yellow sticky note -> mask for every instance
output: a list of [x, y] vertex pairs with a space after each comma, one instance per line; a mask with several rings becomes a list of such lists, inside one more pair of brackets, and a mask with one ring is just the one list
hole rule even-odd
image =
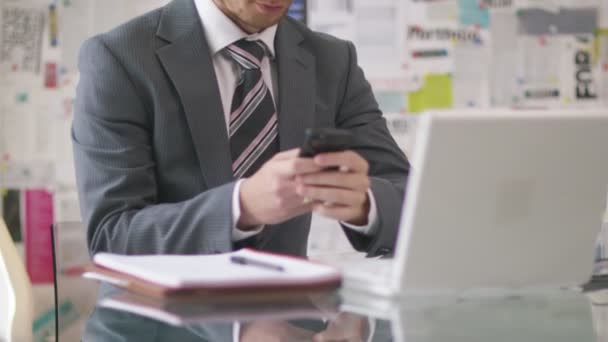
[[452, 89], [452, 82], [451, 75], [447, 74], [429, 74], [425, 76], [423, 84], [419, 90], [409, 93], [408, 98], [408, 102], [409, 112], [416, 113], [424, 111], [428, 109], [443, 109], [452, 108], [453, 104]]

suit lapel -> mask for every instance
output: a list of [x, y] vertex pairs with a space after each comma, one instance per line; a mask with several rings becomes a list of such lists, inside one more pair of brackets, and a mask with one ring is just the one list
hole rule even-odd
[[[157, 55], [176, 89], [182, 103], [201, 169], [206, 182], [209, 187], [219, 186], [233, 180], [229, 139], [226, 131], [222, 103], [209, 50], [193, 0], [174, 0], [164, 8], [156, 36], [169, 43], [157, 49]], [[303, 143], [305, 129], [313, 126], [314, 122], [316, 73], [314, 56], [302, 47], [303, 36], [289, 19], [283, 19], [279, 25], [275, 42], [278, 72], [279, 98], [279, 134], [281, 151], [298, 147]]]
[[300, 147], [304, 140], [305, 129], [313, 126], [314, 122], [315, 98], [316, 91], [315, 86], [316, 78], [315, 57], [301, 46], [303, 39], [302, 35], [289, 19], [283, 19], [279, 25], [275, 41], [278, 69], [279, 83], [279, 134], [281, 151]]
[[219, 89], [209, 50], [196, 9], [192, 0], [175, 0], [164, 8], [157, 35], [170, 43], [157, 50], [157, 55], [176, 89], [182, 103], [201, 169], [206, 182], [209, 187], [215, 187], [233, 180], [231, 164], [230, 146], [225, 126], [225, 122]]

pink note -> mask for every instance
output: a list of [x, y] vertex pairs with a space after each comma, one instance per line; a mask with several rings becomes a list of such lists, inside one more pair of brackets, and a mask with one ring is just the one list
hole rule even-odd
[[53, 283], [53, 269], [50, 227], [54, 220], [53, 209], [53, 195], [45, 190], [27, 190], [25, 193], [24, 213], [26, 267], [32, 284], [49, 283]]

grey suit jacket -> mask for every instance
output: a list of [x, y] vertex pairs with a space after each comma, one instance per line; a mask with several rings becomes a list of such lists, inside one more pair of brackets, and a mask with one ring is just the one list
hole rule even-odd
[[[91, 253], [102, 251], [127, 254], [162, 253], [215, 253], [231, 251], [232, 208], [231, 199], [235, 181], [232, 175], [229, 145], [219, 92], [210, 54], [193, 0], [174, 0], [170, 4], [135, 19], [109, 32], [87, 40], [81, 48], [79, 68], [81, 76], [77, 91], [72, 135], [80, 203]], [[346, 233], [354, 247], [374, 255], [390, 253], [395, 240], [409, 165], [406, 158], [390, 136], [370, 87], [357, 63], [354, 45], [313, 31], [287, 17], [279, 23], [276, 40], [279, 94], [279, 136], [281, 150], [296, 148], [302, 144], [306, 127], [337, 127], [350, 130], [358, 137], [354, 149], [369, 161], [372, 187], [378, 207], [379, 231], [372, 238], [345, 228]], [[266, 227], [257, 240], [256, 247], [265, 250], [305, 256], [311, 215], [304, 215], [280, 224]]]

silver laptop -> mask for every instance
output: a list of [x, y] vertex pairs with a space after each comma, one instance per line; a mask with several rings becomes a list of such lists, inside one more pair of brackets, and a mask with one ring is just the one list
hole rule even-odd
[[393, 259], [360, 262], [345, 268], [345, 287], [387, 296], [395, 296], [407, 291], [424, 292], [476, 289], [576, 286], [588, 280], [592, 271], [595, 240], [601, 227], [608, 187], [608, 113], [589, 111], [506, 111], [429, 113], [420, 117], [415, 148], [411, 157], [412, 167]]

